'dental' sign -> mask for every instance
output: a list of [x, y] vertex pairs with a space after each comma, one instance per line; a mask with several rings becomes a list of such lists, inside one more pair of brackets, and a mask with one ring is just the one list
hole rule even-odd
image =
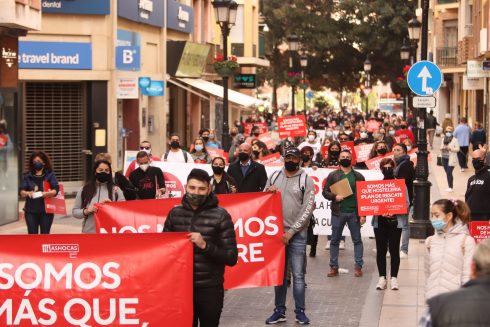
[[91, 43], [63, 42], [48, 42], [26, 41], [19, 41], [19, 68], [26, 69], [69, 69], [92, 70], [92, 47]]

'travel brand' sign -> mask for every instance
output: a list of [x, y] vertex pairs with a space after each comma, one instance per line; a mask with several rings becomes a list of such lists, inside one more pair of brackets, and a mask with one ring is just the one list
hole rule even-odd
[[110, 15], [110, 0], [42, 0], [42, 13], [78, 14]]
[[19, 68], [30, 69], [69, 69], [92, 70], [92, 47], [91, 43], [61, 42], [48, 42], [26, 41], [19, 41]]
[[134, 21], [144, 23], [150, 25], [162, 27], [164, 26], [164, 1], [146, 0], [118, 0], [118, 16]]
[[194, 12], [192, 7], [181, 4], [174, 0], [167, 0], [167, 27], [170, 29], [186, 33], [192, 33], [194, 28]]

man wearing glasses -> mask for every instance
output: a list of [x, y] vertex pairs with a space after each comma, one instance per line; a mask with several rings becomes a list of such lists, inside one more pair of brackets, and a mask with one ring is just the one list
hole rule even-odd
[[[160, 157], [151, 154], [151, 143], [148, 141], [142, 141], [139, 147], [139, 151], [143, 151], [146, 152], [151, 159], [150, 161], [160, 161]], [[130, 164], [125, 174], [125, 178], [129, 178], [130, 174], [137, 168], [137, 161], [133, 160]]]

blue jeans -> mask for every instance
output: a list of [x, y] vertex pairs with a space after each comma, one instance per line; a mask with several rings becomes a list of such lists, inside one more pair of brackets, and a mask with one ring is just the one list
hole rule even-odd
[[449, 188], [453, 188], [453, 174], [454, 166], [449, 166], [449, 159], [447, 158], [442, 158], [442, 161], [444, 169], [445, 170], [447, 179], [448, 185]]
[[305, 310], [305, 273], [304, 268], [306, 257], [307, 234], [307, 230], [305, 229], [293, 236], [286, 247], [286, 253], [284, 274], [283, 285], [275, 287], [275, 306], [277, 310], [286, 311], [287, 280], [287, 272], [288, 262], [290, 259], [293, 278], [293, 295], [295, 303], [295, 310]]
[[330, 246], [330, 267], [335, 268], [339, 267], [338, 261], [339, 253], [339, 245], [345, 225], [347, 224], [351, 235], [354, 246], [355, 264], [356, 267], [362, 268], [363, 264], [363, 246], [360, 229], [361, 229], [360, 220], [356, 212], [352, 213], [341, 213], [337, 215], [332, 214], [332, 238]]
[[[403, 225], [402, 230], [401, 242], [400, 251], [402, 251], [407, 254], [408, 254], [409, 241], [410, 237], [410, 233], [408, 221], [407, 222], [407, 223]], [[413, 215], [413, 206], [410, 206], [409, 209], [409, 214], [408, 218], [412, 217]]]

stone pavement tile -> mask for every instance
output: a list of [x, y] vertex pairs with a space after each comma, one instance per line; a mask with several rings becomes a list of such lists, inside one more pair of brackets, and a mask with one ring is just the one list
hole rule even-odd
[[400, 288], [411, 287], [417, 287], [419, 282], [419, 272], [420, 271], [411, 269], [412, 270], [400, 270], [399, 273], [398, 280], [400, 287]]
[[400, 286], [400, 290], [396, 291], [391, 290], [388, 284], [388, 289], [385, 291], [383, 303], [383, 307], [387, 305], [415, 305], [417, 302], [417, 286]]
[[416, 326], [417, 322], [417, 306], [396, 306], [383, 306], [380, 319], [379, 327], [394, 327], [392, 326], [401, 327], [412, 327]]

